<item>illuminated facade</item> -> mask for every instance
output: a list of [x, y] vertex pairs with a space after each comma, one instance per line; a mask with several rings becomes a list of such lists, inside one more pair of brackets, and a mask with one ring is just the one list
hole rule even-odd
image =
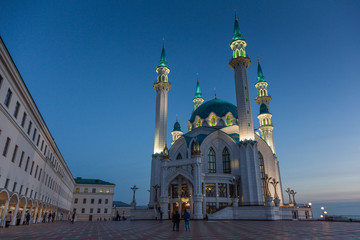
[[[255, 100], [260, 106], [260, 112], [258, 116], [260, 123], [259, 131], [254, 131], [250, 98], [248, 75], [247, 69], [252, 63], [245, 50], [247, 44], [240, 31], [238, 22], [235, 15], [234, 33], [230, 46], [232, 50], [232, 58], [229, 63], [234, 72], [237, 105], [217, 98], [204, 102], [198, 78], [194, 100], [194, 109], [188, 122], [188, 132], [183, 134], [178, 120], [174, 125], [173, 136], [170, 149], [165, 145], [166, 141], [160, 143], [159, 137], [166, 140], [166, 117], [158, 113], [167, 114], [167, 91], [160, 92], [157, 86], [164, 83], [159, 78], [153, 87], [157, 90], [156, 105], [155, 148], [152, 157], [151, 179], [149, 208], [162, 213], [164, 218], [170, 217], [177, 211], [181, 213], [187, 208], [193, 219], [201, 219], [206, 216], [210, 219], [293, 219], [296, 211], [296, 218], [308, 218], [311, 214], [311, 209], [294, 206], [284, 206], [279, 165], [275, 152], [273, 137], [273, 127], [269, 110], [269, 103], [271, 99], [267, 89], [268, 84], [264, 79], [260, 64], [258, 62], [258, 79], [255, 85], [258, 91], [258, 95]], [[166, 95], [164, 99], [159, 98], [159, 92]], [[164, 126], [165, 132], [158, 130]], [[171, 86], [165, 77], [165, 83]], [[164, 48], [161, 57], [163, 59]]]

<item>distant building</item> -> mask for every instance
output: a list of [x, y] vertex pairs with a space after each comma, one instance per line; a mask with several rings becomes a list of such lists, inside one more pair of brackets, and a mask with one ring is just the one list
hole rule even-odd
[[76, 213], [76, 221], [108, 221], [112, 219], [112, 209], [114, 192], [115, 184], [104, 181], [97, 179], [85, 179], [78, 177], [74, 179], [76, 182], [73, 195], [73, 207], [72, 211]]
[[12, 216], [11, 226], [24, 221], [27, 212], [31, 215], [30, 224], [43, 222], [69, 219], [75, 207], [77, 211], [77, 219], [82, 220], [111, 218], [112, 204], [115, 184], [95, 179], [74, 179], [56, 143], [23, 80], [4, 43], [0, 36], [0, 226], [4, 226], [4, 220], [7, 213], [11, 212]]
[[129, 218], [131, 214], [130, 213], [131, 209], [131, 205], [128, 204], [121, 201], [113, 201], [112, 215], [115, 220], [118, 214], [121, 218], [126, 217], [124, 218]]
[[[13, 220], [11, 224], [24, 221], [26, 212], [31, 214], [30, 223], [35, 223], [42, 222], [45, 215], [47, 216], [46, 221], [48, 221], [49, 214], [54, 214], [56, 220], [67, 219], [68, 215], [71, 210], [71, 206], [73, 197], [74, 181], [71, 173], [58, 147], [22, 78], [2, 39], [0, 37], [0, 225], [4, 225], [4, 219], [6, 214], [11, 211]], [[21, 217], [20, 221], [16, 221], [17, 217]]]

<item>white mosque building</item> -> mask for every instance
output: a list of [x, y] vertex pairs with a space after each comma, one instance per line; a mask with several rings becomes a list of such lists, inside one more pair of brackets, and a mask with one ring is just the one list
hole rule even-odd
[[178, 121], [173, 126], [171, 148], [167, 148], [167, 95], [171, 88], [168, 78], [170, 70], [167, 64], [164, 45], [162, 51], [160, 61], [156, 71], [158, 75], [153, 87], [156, 91], [155, 135], [154, 150], [152, 157], [149, 208], [162, 213], [163, 218], [171, 217], [174, 212], [183, 212], [186, 208], [194, 219], [202, 219], [206, 217], [210, 219], [299, 219], [312, 218], [312, 212], [310, 206], [299, 206], [295, 204], [284, 205], [279, 164], [276, 154], [273, 136], [272, 114], [270, 112], [270, 103], [272, 99], [267, 89], [268, 83], [265, 79], [259, 61], [255, 86], [257, 90], [255, 101], [259, 106], [259, 128], [254, 130], [249, 88], [248, 71], [251, 61], [246, 52], [247, 43], [240, 31], [238, 22], [235, 15], [234, 32], [230, 46], [232, 50], [232, 58], [229, 63], [230, 67], [235, 72], [236, 105], [216, 97], [206, 102], [203, 100], [198, 79], [194, 100], [194, 109], [188, 122], [188, 133], [183, 132]]

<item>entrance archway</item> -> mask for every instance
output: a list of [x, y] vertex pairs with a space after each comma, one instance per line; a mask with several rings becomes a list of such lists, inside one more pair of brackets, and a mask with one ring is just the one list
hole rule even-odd
[[4, 190], [0, 192], [0, 223], [2, 218], [3, 219], [5, 216], [4, 211], [5, 213], [5, 209], [9, 199], [9, 197], [8, 193]]
[[185, 209], [189, 212], [192, 217], [193, 215], [193, 198], [192, 200], [194, 186], [193, 185], [191, 181], [186, 177], [180, 174], [179, 174], [171, 180], [170, 181], [168, 185], [169, 203], [169, 207], [168, 211], [169, 213], [169, 217], [171, 217], [177, 212], [182, 216]]
[[15, 219], [13, 218], [16, 218], [15, 211], [17, 210], [17, 206], [19, 201], [18, 196], [17, 194], [13, 194], [10, 199], [9, 201], [9, 205], [8, 208], [7, 213], [11, 213], [12, 217], [11, 216], [12, 221], [13, 222], [9, 223], [13, 225], [15, 223]]

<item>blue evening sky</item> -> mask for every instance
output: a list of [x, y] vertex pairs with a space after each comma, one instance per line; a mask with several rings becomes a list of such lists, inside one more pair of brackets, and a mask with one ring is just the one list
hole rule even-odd
[[[235, 88], [233, 72], [228, 65], [232, 53], [229, 46], [233, 32], [234, 12], [236, 8], [241, 30], [248, 44], [247, 52], [253, 63], [248, 69], [250, 84], [255, 84], [257, 59], [259, 55], [265, 77], [269, 84], [268, 90], [273, 98], [270, 107], [273, 117], [275, 146], [280, 163], [283, 188], [291, 187], [297, 191], [297, 202], [333, 202], [360, 201], [360, 156], [359, 138], [360, 134], [358, 98], [360, 69], [359, 61], [360, 51], [360, 1], [341, 1], [243, 1], [0, 1], [0, 33], [66, 161], [74, 177], [97, 178], [116, 183], [115, 199], [130, 203], [132, 196], [130, 187], [135, 184], [139, 187], [137, 194], [138, 205], [148, 204], [151, 155], [153, 151], [155, 108], [155, 91], [151, 88], [156, 78], [155, 69], [159, 60], [164, 36], [172, 88], [169, 93], [168, 116], [168, 145], [171, 138], [170, 132], [178, 114], [182, 129], [186, 132], [193, 105], [197, 71], [205, 100], [213, 100], [215, 86], [218, 98], [235, 103]], [[258, 106], [252, 101], [254, 126], [258, 126]], [[255, 86], [251, 91], [252, 100], [256, 95]]]

